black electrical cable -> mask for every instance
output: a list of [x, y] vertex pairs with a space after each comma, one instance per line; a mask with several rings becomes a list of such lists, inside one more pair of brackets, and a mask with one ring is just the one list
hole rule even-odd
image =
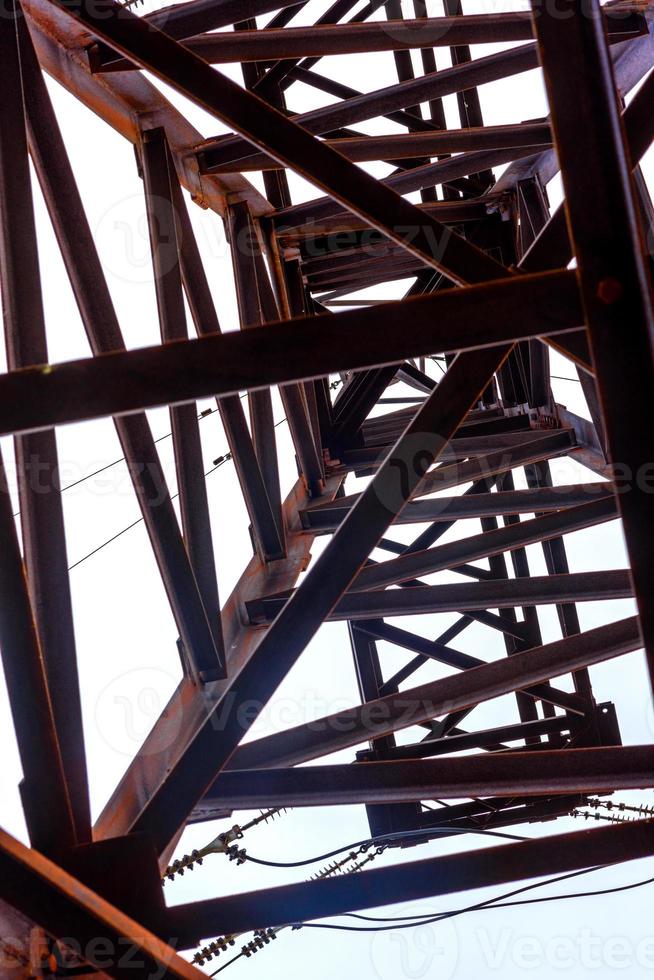
[[240, 952], [213, 972], [209, 974], [210, 977], [214, 977], [220, 972], [221, 972], [237, 960], [244, 956], [243, 952]]
[[[606, 867], [605, 864], [567, 873], [518, 888], [461, 910], [453, 910], [457, 913], [478, 908], [493, 907], [496, 903], [531, 890], [574, 878]], [[424, 922], [435, 917], [425, 914], [413, 916], [393, 916], [383, 917], [367, 916], [360, 913], [343, 913], [343, 917], [352, 918], [375, 922], [389, 922], [394, 921], [399, 922], [420, 920], [420, 922]], [[448, 916], [450, 912], [436, 914], [440, 916]], [[506, 903], [507, 907], [517, 903]], [[518, 904], [523, 904], [525, 900]]]
[[654, 877], [610, 888], [592, 890], [587, 892], [582, 892], [551, 896], [543, 896], [538, 898], [523, 900], [516, 902], [504, 902], [487, 906], [494, 908], [507, 908], [519, 905], [527, 905], [571, 898], [576, 898], [593, 897], [631, 890], [654, 883]]
[[[121, 457], [105, 465], [73, 482], [61, 488], [62, 493], [71, 489], [109, 469], [125, 461], [125, 456]], [[210, 409], [196, 417], [199, 422], [204, 418], [216, 413], [219, 409]], [[167, 439], [172, 437], [172, 432], [168, 432], [154, 440], [154, 443], [157, 444]]]
[[109, 539], [105, 541], [80, 559], [68, 567], [68, 571], [72, 570], [116, 540], [125, 533], [142, 522], [143, 518], [139, 518], [131, 524], [125, 527]]
[[[116, 540], [129, 530], [143, 522], [143, 517], [140, 517], [131, 524], [125, 527], [110, 538], [106, 540], [90, 552], [68, 567], [68, 571], [72, 570]], [[220, 464], [207, 471], [204, 475], [206, 477], [212, 474], [218, 468]], [[178, 492], [171, 495], [171, 499], [175, 499], [179, 496]]]
[[[108, 545], [112, 543], [129, 530], [143, 522], [143, 517], [141, 517], [121, 530], [70, 566], [69, 565], [68, 571], [72, 570], [100, 551]], [[205, 478], [217, 470], [222, 463], [232, 458], [229, 452], [219, 464], [213, 467], [204, 474]], [[284, 422], [287, 418], [283, 418], [272, 427], [276, 428]], [[179, 495], [179, 491], [171, 495], [171, 499], [176, 499]], [[87, 479], [96, 474], [90, 474], [83, 479]], [[70, 489], [71, 484], [63, 489]], [[212, 413], [218, 410], [212, 410]], [[12, 516], [18, 516], [18, 513]], [[166, 438], [166, 436], [160, 438]]]
[[[297, 923], [294, 928], [311, 928], [353, 932], [371, 932], [392, 931], [408, 928], [414, 928], [451, 918], [473, 911], [482, 911], [498, 908], [506, 908], [574, 898], [595, 897], [602, 895], [613, 894], [635, 889], [654, 883], [654, 877], [645, 879], [619, 886], [582, 892], [544, 896], [534, 899], [524, 899], [513, 902], [507, 902], [503, 899], [531, 890], [604, 869], [608, 865], [599, 865], [536, 882], [473, 905], [428, 917], [398, 917], [393, 925], [374, 927], [351, 927], [326, 923]], [[241, 952], [209, 975], [213, 977], [245, 954]], [[367, 917], [348, 913], [348, 917], [365, 918]], [[371, 921], [377, 921], [371, 916]]]
[[416, 837], [423, 838], [426, 844], [433, 837], [442, 834], [460, 833], [464, 834], [473, 833], [517, 841], [523, 841], [531, 838], [494, 831], [479, 829], [445, 827], [443, 828], [435, 828], [428, 831], [421, 830], [397, 832], [366, 839], [340, 847], [330, 852], [310, 858], [295, 862], [276, 862], [254, 857], [245, 852], [245, 859], [259, 865], [270, 867], [300, 867], [326, 860], [346, 851], [365, 847], [366, 850], [384, 842], [400, 842], [408, 838]]
[[[125, 461], [125, 457], [122, 456], [71, 483], [61, 488], [61, 493], [65, 492], [89, 480], [103, 472]], [[198, 422], [216, 413], [218, 409], [208, 409], [200, 413], [197, 417]], [[153, 440], [157, 444], [171, 437], [173, 432], [169, 432]], [[12, 514], [13, 518], [20, 516], [20, 510]], [[242, 394], [241, 398], [246, 397]], [[123, 530], [128, 530], [128, 527]]]
[[[502, 902], [503, 896], [460, 909], [454, 910], [431, 917], [425, 918], [418, 922], [410, 922], [393, 925], [373, 927], [356, 927], [325, 923], [302, 923], [301, 928], [327, 929], [340, 931], [357, 932], [371, 932], [392, 931], [430, 924], [467, 913], [471, 911], [486, 910], [494, 908], [506, 908], [575, 898], [594, 897], [602, 895], [617, 893], [642, 887], [654, 883], [654, 877], [611, 888], [599, 889], [583, 892], [545, 896], [535, 899], [521, 900], [514, 902]], [[559, 879], [550, 879], [527, 887], [523, 889], [539, 887], [550, 884]], [[575, 874], [583, 874], [599, 870], [605, 866], [597, 866]]]

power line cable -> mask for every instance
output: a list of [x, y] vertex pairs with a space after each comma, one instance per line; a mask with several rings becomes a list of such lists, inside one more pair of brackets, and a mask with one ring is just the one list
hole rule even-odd
[[[107, 464], [61, 488], [60, 492], [63, 493], [89, 480], [103, 472], [125, 461], [125, 457], [122, 456]], [[219, 409], [206, 409], [197, 416], [198, 422], [216, 413]], [[171, 437], [173, 432], [168, 432], [154, 440], [155, 445]], [[16, 517], [20, 516], [20, 509], [11, 516]], [[242, 395], [241, 399], [247, 395]]]
[[[505, 899], [539, 888], [545, 887], [562, 881], [604, 869], [607, 865], [597, 865], [589, 868], [571, 872], [527, 885], [479, 903], [431, 916], [396, 917], [392, 925], [373, 927], [353, 927], [330, 923], [294, 923], [294, 929], [305, 928], [324, 929], [353, 932], [380, 932], [419, 927], [475, 911], [483, 911], [499, 908], [506, 908], [574, 898], [593, 897], [632, 890], [654, 883], [654, 877], [645, 879], [619, 886], [582, 892], [543, 896], [533, 899], [523, 899], [509, 903]], [[209, 975], [214, 977], [246, 954], [242, 951]], [[391, 921], [381, 917], [368, 917], [351, 912], [343, 915], [349, 918], [367, 919], [371, 921]]]
[[[75, 487], [109, 469], [125, 461], [125, 456], [121, 457], [107, 464], [71, 483], [60, 489], [62, 493]], [[210, 409], [197, 416], [198, 421], [202, 421], [205, 418], [216, 413], [218, 409]], [[173, 432], [169, 432], [154, 440], [155, 445], [171, 437]]]
[[[100, 551], [123, 535], [125, 533], [139, 524], [143, 522], [144, 518], [140, 517], [131, 524], [125, 527], [77, 561], [68, 567], [68, 571], [72, 570]], [[219, 462], [204, 474], [205, 478], [212, 474], [224, 463], [233, 458], [229, 451], [225, 455], [218, 457]], [[283, 418], [272, 427], [276, 428], [284, 422], [287, 418]], [[171, 495], [171, 499], [176, 499], [179, 495], [178, 491]]]
[[544, 896], [534, 899], [521, 900], [514, 902], [504, 902], [503, 899], [518, 892], [548, 885], [564, 878], [600, 870], [607, 866], [597, 866], [582, 871], [526, 886], [522, 889], [467, 907], [424, 918], [417, 922], [408, 922], [392, 925], [373, 927], [362, 927], [346, 926], [333, 923], [302, 923], [300, 928], [311, 928], [353, 932], [373, 932], [392, 931], [426, 925], [471, 912], [496, 908], [506, 908], [575, 898], [594, 897], [636, 889], [654, 883], [654, 877], [610, 888], [598, 889], [582, 892]]
[[[602, 868], [607, 866], [601, 865], [590, 868], [567, 873], [538, 882], [526, 885], [467, 907], [433, 915], [424, 914], [412, 916], [369, 916], [359, 913], [344, 913], [343, 917], [360, 919], [365, 921], [380, 922], [417, 922], [417, 924], [424, 924], [434, 919], [442, 916], [447, 917], [453, 913], [460, 914], [466, 911], [494, 907], [494, 903], [500, 902], [531, 890], [574, 878]], [[506, 907], [515, 904], [527, 903], [523, 899], [521, 903], [506, 903]]]
[[435, 828], [429, 831], [421, 830], [397, 832], [378, 836], [342, 846], [328, 853], [294, 862], [278, 862], [266, 860], [252, 856], [244, 851], [245, 859], [259, 865], [270, 867], [300, 867], [327, 860], [339, 854], [349, 850], [359, 849], [362, 854], [368, 849], [386, 841], [390, 841], [400, 843], [405, 840], [414, 837], [419, 837], [425, 844], [434, 836], [441, 834], [448, 835], [452, 833], [459, 833], [464, 834], [471, 833], [502, 838], [515, 841], [524, 841], [531, 838], [489, 830], [446, 827], [444, 828]]

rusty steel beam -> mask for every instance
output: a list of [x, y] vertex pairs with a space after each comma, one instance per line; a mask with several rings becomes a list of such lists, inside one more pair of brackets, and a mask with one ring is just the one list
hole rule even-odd
[[[16, 909], [45, 929], [51, 936], [78, 944], [84, 961], [90, 964], [89, 970], [125, 980], [130, 977], [145, 980], [155, 975], [167, 980], [198, 980], [204, 975], [177, 954], [174, 949], [147, 928], [126, 915], [60, 867], [36, 851], [28, 848], [0, 829], [0, 873], [4, 898]], [[152, 917], [152, 910], [147, 910], [148, 917]]]
[[381, 588], [407, 581], [416, 577], [452, 568], [464, 562], [469, 562], [545, 540], [615, 519], [619, 515], [616, 499], [609, 496], [550, 514], [487, 531], [429, 549], [412, 552], [361, 570], [350, 587], [350, 592]]
[[[45, 85], [26, 34], [21, 52], [23, 70], [29, 83], [25, 89], [30, 152], [88, 340], [96, 363], [102, 360], [98, 355], [124, 351], [124, 342], [106, 280], [68, 156]], [[199, 662], [209, 663], [216, 655], [214, 641], [185, 547], [146, 415], [134, 415], [129, 418], [115, 420], [117, 433], [174, 617], [186, 650], [193, 651]], [[80, 397], [81, 387], [73, 397]]]
[[235, 932], [324, 918], [350, 911], [447, 894], [602, 865], [608, 865], [650, 856], [654, 851], [654, 824], [646, 819], [632, 823], [553, 836], [401, 864], [354, 875], [347, 875], [181, 905], [168, 912], [168, 920], [183, 946], [194, 945], [201, 937], [215, 935], [217, 931]]
[[[505, 753], [509, 750], [503, 742], [523, 740], [532, 734], [545, 735], [568, 732], [574, 737], [583, 729], [583, 722], [567, 714], [526, 722], [520, 722], [480, 731], [465, 732], [452, 728], [452, 733], [440, 737], [430, 736], [415, 744], [397, 746], [392, 736], [385, 736], [371, 743], [371, 751], [356, 754], [358, 762], [413, 760], [453, 754], [473, 748], [481, 748], [490, 752]], [[288, 768], [250, 770], [252, 777], [246, 787], [244, 771], [236, 769], [224, 771], [216, 782], [219, 795], [213, 796], [211, 790], [193, 810], [190, 822], [205, 822], [232, 805], [230, 800], [237, 804], [235, 797], [226, 798], [228, 786], [240, 793], [247, 794], [250, 803], [255, 794], [264, 791], [265, 784], [260, 781], [261, 776], [268, 772], [283, 773], [282, 780], [310, 767], [306, 767], [301, 770]], [[364, 654], [357, 659], [358, 671], [366, 675], [369, 691], [373, 688], [370, 683], [377, 672]], [[345, 767], [337, 766], [338, 772], [342, 773]], [[327, 784], [323, 782], [323, 789], [328, 792]], [[468, 709], [462, 709], [458, 716]], [[362, 697], [364, 701], [373, 699]], [[519, 752], [517, 746], [512, 751]]]
[[425, 760], [400, 760], [224, 772], [219, 779], [220, 795], [205, 798], [204, 804], [236, 810], [270, 807], [321, 806], [408, 802], [438, 799], [462, 799], [484, 796], [536, 796], [552, 794], [613, 792], [618, 790], [649, 789], [654, 786], [654, 745], [492, 753]]
[[[582, 320], [574, 271], [563, 271], [435, 293], [403, 303], [331, 315], [327, 324], [323, 317], [299, 318], [265, 327], [126, 352], [115, 351], [103, 357], [50, 366], [51, 370], [29, 369], [0, 376], [0, 434], [24, 431], [104, 415], [130, 413], [146, 408], [326, 375], [336, 371], [397, 362], [409, 357], [445, 350], [471, 350], [533, 336], [573, 330]], [[479, 301], [483, 303], [485, 313], [483, 323], [469, 316]]]
[[[516, 490], [477, 494], [472, 496], [462, 495], [415, 501], [408, 504], [394, 523], [399, 525], [428, 522], [448, 522], [452, 520], [503, 515], [544, 513], [581, 505], [587, 502], [608, 496], [613, 492], [610, 484], [596, 482], [574, 485], [540, 487], [528, 490]], [[347, 506], [339, 507], [340, 499], [326, 505], [310, 506], [301, 515], [303, 527], [317, 534], [332, 532], [338, 527], [347, 510]]]
[[[599, 5], [591, 0], [564, 0], [565, 21], [539, 10], [534, 19], [566, 194], [565, 205], [571, 239], [578, 264], [590, 346], [595, 365], [611, 461], [630, 472], [630, 492], [621, 498], [621, 510], [653, 688], [654, 684], [654, 610], [650, 601], [654, 539], [654, 500], [644, 475], [654, 459], [654, 442], [650, 427], [644, 423], [649, 411], [649, 395], [654, 377], [654, 308], [651, 277], [643, 246], [643, 231], [636, 208], [631, 173], [633, 164], [624, 139], [614, 81]], [[583, 67], [585, 82], [577, 90], [577, 100], [571, 103], [565, 92], [566, 66], [573, 57]], [[593, 208], [591, 202], [602, 199], [602, 208]]]
[[[339, 530], [305, 576], [294, 598], [287, 603], [271, 629], [267, 631], [252, 656], [213, 704], [200, 729], [192, 735], [176, 762], [143, 804], [134, 802], [137, 811], [132, 823], [134, 830], [145, 830], [153, 835], [160, 849], [164, 848], [228, 759], [259, 712], [267, 702], [346, 589], [392, 520], [394, 512], [399, 512], [420, 482], [423, 472], [410, 470], [404, 487], [396, 488], [391, 506], [383, 488], [388, 484], [394, 485], [394, 452], [400, 460], [407, 447], [419, 445], [425, 458], [435, 459], [442, 444], [452, 435], [508, 353], [507, 347], [459, 355], [439, 386], [428, 398]], [[255, 709], [245, 718], [239, 708], [244, 699]], [[425, 433], [440, 433], [439, 438], [429, 438]]]
[[[47, 677], [47, 682], [78, 843], [90, 841], [91, 825], [87, 770], [83, 734], [81, 702], [57, 448], [54, 432], [46, 430], [15, 438], [15, 446], [22, 538], [29, 592]], [[8, 6], [0, 28], [0, 43], [3, 51], [0, 82], [3, 94], [0, 104], [0, 277], [7, 362], [11, 370], [48, 361], [48, 350], [41, 287], [36, 227], [30, 179], [23, 91], [29, 76], [21, 74], [19, 42], [22, 49], [29, 43], [21, 8], [17, 2]]]
[[430, 811], [422, 812], [420, 820], [420, 829], [425, 830], [437, 828], [439, 837], [467, 830], [474, 830], [478, 828], [480, 815], [485, 826], [490, 830], [536, 822], [548, 821], [554, 818], [568, 816], [573, 808], [586, 805], [588, 797], [576, 793], [575, 795], [559, 795], [544, 799], [493, 797], [460, 804], [455, 804]]
[[47, 674], [40, 647], [14, 521], [3, 461], [0, 456], [0, 590], [3, 600], [0, 604], [0, 644], [4, 674], [23, 775], [21, 793], [27, 828], [33, 845], [46, 853], [56, 853], [59, 848], [75, 845], [77, 834], [49, 691]]
[[[401, 50], [429, 47], [525, 41], [534, 37], [529, 11], [488, 14], [397, 20], [391, 19], [386, 23], [362, 23], [352, 22], [344, 24], [320, 23], [314, 26], [253, 30], [238, 30], [228, 33], [189, 35], [178, 33], [173, 20], [161, 18], [159, 25], [174, 37], [185, 38], [184, 45], [211, 64], [292, 59], [304, 57]], [[637, 5], [621, 4], [605, 11], [608, 32], [622, 40], [643, 34], [643, 18]], [[125, 59], [109, 59], [95, 49], [90, 52], [92, 70], [101, 71], [118, 71], [137, 67]], [[156, 15], [148, 18], [158, 23]]]
[[[210, 516], [196, 403], [191, 402], [169, 408], [184, 542], [214, 642], [214, 649], [184, 649], [185, 661], [191, 668], [195, 676], [207, 681], [226, 676], [225, 655]], [[162, 343], [188, 339], [172, 183], [176, 176], [171, 170], [172, 163], [163, 129], [144, 130], [141, 154], [150, 243]]]
[[479, 748], [493, 752], [507, 752], [509, 747], [504, 743], [515, 741], [526, 741], [532, 735], [560, 735], [565, 732], [569, 733], [571, 745], [575, 744], [579, 735], [584, 732], [586, 725], [585, 719], [576, 717], [571, 713], [553, 715], [540, 719], [499, 726], [489, 729], [465, 732], [450, 726], [449, 722], [442, 727], [446, 733], [439, 737], [429, 736], [416, 744], [399, 746], [389, 752], [389, 758], [393, 760], [430, 758], [435, 756], [448, 755], [472, 748]]
[[[283, 557], [284, 547], [272, 510], [240, 397], [234, 394], [217, 399], [217, 406], [238, 477], [241, 490], [253, 530], [255, 544], [265, 561]], [[221, 328], [189, 215], [178, 183], [175, 179], [172, 183], [172, 192], [180, 244], [180, 264], [185, 293], [198, 337], [220, 335]]]
[[[320, 220], [309, 219], [304, 223], [297, 225], [284, 223], [283, 211], [278, 215], [271, 216], [277, 239], [282, 245], [299, 243], [302, 248], [314, 254], [325, 254], [340, 241], [350, 246], [355, 245], [361, 238], [364, 242], [389, 241], [371, 230], [366, 223], [345, 212]], [[481, 220], [498, 207], [498, 201], [490, 196], [477, 199], [446, 201], [441, 201], [418, 205], [419, 209], [432, 213], [443, 223], [459, 224]], [[356, 233], [364, 231], [363, 235], [357, 237]]]
[[[642, 643], [637, 616], [536, 648], [517, 653], [505, 659], [486, 664], [399, 693], [393, 693], [370, 702], [243, 745], [236, 751], [227, 768], [254, 769], [297, 765], [384, 735], [505, 694], [543, 684], [552, 676], [557, 676], [638, 650]], [[219, 775], [213, 786], [218, 793]]]
[[[502, 451], [508, 453], [532, 444], [543, 434], [544, 430], [527, 430], [519, 432], [511, 432], [504, 434], [492, 434], [488, 436], [456, 437], [444, 447], [440, 458], [442, 463], [463, 459], [471, 460]], [[384, 449], [395, 441], [401, 433], [403, 426], [396, 433], [389, 432], [388, 437], [379, 436], [374, 442], [361, 448], [343, 449], [339, 457], [341, 469], [366, 472], [374, 469], [377, 462]], [[576, 437], [576, 430], [562, 427], [559, 431], [564, 432], [568, 431]]]
[[[420, 587], [403, 590], [374, 590], [349, 594], [338, 603], [328, 616], [330, 621], [462, 611], [581, 601], [603, 601], [633, 597], [634, 591], [629, 569], [500, 580], [494, 579], [470, 583], [427, 586], [420, 583]], [[265, 597], [248, 602], [247, 606], [252, 622], [272, 622], [285, 606], [288, 598]]]
[[[552, 139], [549, 122], [542, 122], [469, 128], [471, 129], [416, 132], [405, 134], [390, 134], [383, 137], [370, 136], [346, 137], [325, 140], [331, 147], [352, 161], [385, 160], [392, 161], [444, 153], [514, 149], [539, 145], [551, 146]], [[279, 164], [269, 157], [261, 153], [210, 168], [212, 173], [246, 172], [279, 168]]]
[[158, 124], [165, 124], [167, 135], [181, 181], [196, 202], [221, 214], [225, 212], [227, 196], [235, 193], [249, 202], [255, 215], [269, 213], [274, 209], [263, 195], [242, 175], [228, 175], [200, 178], [191, 150], [204, 138], [142, 73], [120, 74], [111, 78], [91, 75], [87, 52], [89, 36], [73, 18], [48, 0], [25, 0], [23, 7], [41, 65], [54, 78], [115, 130], [134, 145], [138, 145], [143, 118], [155, 119]]
[[257, 147], [265, 150], [306, 178], [331, 194], [349, 210], [363, 218], [431, 267], [443, 270], [457, 282], [473, 282], [512, 275], [504, 266], [429, 216], [416, 211], [413, 206], [329, 148], [315, 140], [307, 130], [217, 72], [170, 37], [109, 0], [101, 11], [88, 0], [80, 0], [73, 4], [57, 0], [57, 4], [70, 12], [93, 33], [110, 42], [115, 49], [129, 56], [221, 121], [233, 127]]

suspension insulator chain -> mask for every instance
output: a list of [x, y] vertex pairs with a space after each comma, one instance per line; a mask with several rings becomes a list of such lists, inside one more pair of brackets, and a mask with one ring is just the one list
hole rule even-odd
[[277, 938], [277, 930], [272, 928], [265, 929], [256, 931], [252, 940], [243, 946], [241, 951], [245, 957], [249, 957]]
[[286, 808], [277, 807], [261, 812], [258, 816], [242, 826], [236, 825], [220, 834], [206, 846], [200, 849], [196, 849], [173, 862], [166, 869], [162, 876], [163, 884], [168, 880], [172, 880], [177, 876], [182, 876], [186, 870], [192, 871], [196, 864], [201, 865], [205, 856], [214, 853], [222, 853], [227, 854], [230, 860], [236, 860], [239, 865], [245, 862], [245, 851], [236, 849], [233, 842], [242, 839], [244, 832], [262, 823], [266, 823], [282, 813], [286, 812]]
[[570, 816], [587, 820], [603, 821], [616, 823], [631, 822], [635, 820], [635, 817], [619, 814], [602, 814], [598, 812], [584, 811], [575, 809], [570, 812]]
[[592, 798], [588, 800], [588, 805], [593, 808], [603, 808], [609, 811], [629, 812], [637, 814], [639, 816], [647, 817], [654, 816], [654, 806], [628, 804], [624, 802], [598, 799], [599, 798]]
[[311, 876], [309, 880], [320, 880], [339, 872], [348, 862], [356, 860], [357, 852], [352, 851], [341, 860], [328, 865], [327, 865], [314, 875]]
[[202, 966], [207, 962], [218, 956], [221, 952], [225, 952], [230, 947], [234, 947], [237, 934], [230, 934], [218, 938], [202, 948], [195, 953], [192, 961], [194, 965]]

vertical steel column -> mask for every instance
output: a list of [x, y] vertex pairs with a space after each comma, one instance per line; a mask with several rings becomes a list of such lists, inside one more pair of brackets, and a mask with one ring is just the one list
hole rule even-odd
[[[228, 213], [229, 236], [241, 325], [243, 329], [265, 322], [253, 254], [260, 246], [246, 203], [237, 203], [230, 207]], [[283, 541], [285, 533], [281, 504], [281, 497], [271, 395], [269, 389], [259, 389], [248, 394], [253, 442], [274, 516], [278, 533]]]
[[[279, 535], [247, 423], [241, 399], [236, 394], [217, 399], [217, 403], [250, 520], [255, 544], [263, 560], [269, 561], [283, 557], [283, 543]], [[179, 183], [175, 181], [173, 185], [173, 198], [178, 226], [178, 237], [182, 278], [187, 299], [198, 335], [205, 336], [219, 334], [221, 330], [211, 292]]]
[[[477, 87], [456, 92], [460, 120], [463, 127], [484, 127], [478, 91]], [[453, 66], [464, 64], [471, 61], [470, 47], [466, 45], [450, 46], [451, 61]], [[463, 16], [461, 0], [444, 0], [444, 10], [446, 15], [455, 16]], [[489, 185], [494, 183], [493, 172], [489, 169], [476, 175], [476, 179], [483, 185]]]
[[[275, 75], [275, 66], [285, 68], [288, 62], [279, 62], [266, 73], [264, 66], [256, 62], [242, 62], [241, 69], [245, 85], [250, 90], [256, 90], [257, 94], [281, 110], [286, 111], [285, 99], [279, 79]], [[292, 205], [287, 175], [283, 169], [263, 172], [263, 179], [266, 196], [276, 210]], [[234, 25], [235, 30], [257, 30], [256, 19], [252, 18]]]
[[[257, 230], [246, 205], [237, 205], [230, 209], [232, 232], [232, 252], [234, 257], [237, 282], [237, 289], [242, 320], [244, 327], [262, 324], [279, 319], [279, 313], [263, 256]], [[323, 484], [323, 472], [309, 424], [306, 405], [300, 384], [289, 384], [280, 387], [280, 394], [302, 472], [311, 495], [321, 495]], [[250, 392], [251, 403], [255, 411], [260, 401], [262, 410], [270, 399], [269, 391]], [[276, 454], [269, 462], [270, 469], [274, 466], [278, 487]], [[258, 423], [264, 433], [267, 421], [262, 417]], [[271, 447], [267, 447], [269, 453], [274, 452], [274, 432]], [[253, 416], [253, 428], [256, 428], [258, 415]]]
[[[28, 593], [3, 462], [0, 456], [0, 625], [0, 644], [4, 672], [23, 774], [21, 790], [26, 821], [32, 845], [46, 854], [77, 843], [77, 835], [64, 772], [46, 674]], [[8, 28], [14, 30], [13, 21], [7, 17], [0, 25], [3, 55], [0, 68], [0, 77], [4, 77], [12, 63], [7, 51]], [[0, 99], [10, 90], [3, 88]]]
[[[133, 829], [152, 832], [161, 851], [178, 830], [175, 812], [179, 807], [181, 794], [189, 812], [206, 791], [256, 718], [239, 710], [244, 700], [262, 709], [344, 593], [387, 528], [422, 482], [425, 464], [433, 462], [464, 419], [468, 411], [508, 353], [508, 345], [459, 355], [442, 381], [425, 402], [351, 510], [288, 602], [284, 605], [254, 653], [214, 707], [212, 712], [145, 805]], [[221, 716], [221, 731], [214, 731], [215, 716], [221, 705], [227, 709]], [[397, 480], [398, 464], [404, 462], [406, 480]]]
[[[211, 527], [196, 402], [169, 407], [184, 540], [215, 644], [215, 656], [195, 658], [192, 651], [186, 651], [193, 671], [205, 681], [226, 677], [225, 655]], [[163, 343], [188, 338], [180, 269], [176, 218], [171, 186], [176, 177], [171, 171], [172, 166], [164, 129], [145, 130], [142, 135], [142, 163], [155, 288]]]
[[[563, 536], [542, 541], [542, 547], [549, 575], [566, 574], [570, 571]], [[563, 637], [581, 633], [581, 628], [575, 603], [557, 604], [557, 611]], [[528, 486], [533, 488], [552, 487], [551, 469], [548, 460], [526, 465], [525, 470]], [[584, 698], [591, 709], [593, 703], [592, 690], [588, 668], [583, 668], [573, 673], [573, 679], [577, 693]]]
[[[516, 691], [516, 698], [519, 716], [522, 722], [535, 721], [538, 717], [538, 712], [535, 703], [524, 692]], [[489, 556], [489, 566], [494, 578], [507, 579], [508, 573], [505, 554]], [[535, 644], [523, 642], [505, 633], [504, 639], [507, 655], [510, 656]], [[493, 517], [480, 518], [481, 527], [484, 532], [497, 529], [498, 525], [497, 519]], [[514, 608], [503, 610], [503, 614], [513, 622], [518, 621]], [[535, 744], [540, 742], [540, 736], [535, 736], [526, 740], [526, 744]]]
[[[44, 660], [61, 754], [65, 772], [78, 842], [90, 841], [91, 825], [78, 672], [56, 439], [53, 429], [16, 437], [15, 444], [24, 553], [30, 596]], [[17, 28], [27, 30], [21, 8], [10, 3], [14, 15], [5, 11], [0, 24], [1, 53], [0, 66], [0, 278], [2, 286], [5, 339], [10, 370], [49, 362], [40, 281], [37, 240], [31, 189]]]
[[[406, 81], [415, 77], [410, 49], [401, 49], [393, 51], [397, 77], [399, 82]], [[404, 20], [401, 0], [385, 0], [384, 9], [388, 21]], [[420, 197], [423, 202], [438, 200], [434, 186], [420, 190]], [[418, 104], [411, 106], [407, 106], [405, 110], [407, 116], [416, 116], [417, 120], [423, 121], [422, 105]], [[403, 166], [408, 168], [429, 162], [428, 159], [421, 160], [417, 159], [415, 161], [405, 160]], [[413, 127], [409, 126], [409, 131], [414, 131]]]
[[[358, 686], [362, 704], [379, 698], [383, 680], [376, 643], [373, 637], [357, 628], [356, 624], [348, 621], [348, 632], [354, 660]], [[416, 803], [366, 805], [371, 834], [377, 835], [415, 826], [419, 809]], [[394, 735], [390, 734], [370, 741], [370, 751], [362, 753], [367, 759], [386, 759], [396, 743]]]
[[[517, 188], [518, 212], [520, 218], [519, 257], [523, 256], [547, 222], [550, 216], [545, 194], [537, 177], [519, 181]], [[549, 406], [551, 399], [549, 379], [550, 369], [549, 347], [539, 339], [527, 341], [528, 360], [530, 376], [529, 385], [530, 407]]]
[[629, 492], [618, 495], [652, 681], [654, 685], [654, 606], [651, 601], [654, 544], [654, 499], [648, 479], [654, 457], [654, 436], [651, 424], [651, 394], [654, 381], [654, 316], [651, 287], [631, 179], [631, 160], [625, 146], [612, 67], [598, 0], [562, 0], [555, 11], [539, 4], [534, 7], [533, 22], [543, 68], [566, 197], [566, 213], [578, 266], [589, 340], [605, 417], [607, 440], [612, 462], [627, 469], [631, 482]]
[[[278, 306], [285, 318], [306, 315], [301, 273], [298, 261], [284, 262], [272, 223], [268, 222], [266, 226], [260, 220], [259, 227], [264, 239], [278, 298]], [[307, 381], [296, 385], [302, 394], [315, 451], [312, 455], [311, 465], [320, 471], [320, 481], [314, 484], [315, 489], [322, 490], [322, 485], [325, 475], [323, 456], [323, 442], [318, 403], [317, 389], [318, 381]]]
[[[104, 274], [67, 153], [28, 32], [21, 33], [21, 62], [24, 76], [30, 152], [89, 342], [94, 355], [124, 349], [124, 343]], [[167, 596], [185, 649], [202, 661], [215, 657], [215, 645], [185, 547], [161, 465], [147, 419], [143, 413], [115, 418], [115, 425]]]
[[[542, 641], [538, 612], [535, 606], [524, 606], [523, 612], [530, 639], [531, 645], [541, 645]], [[522, 547], [511, 549], [511, 558], [515, 577], [530, 577], [529, 563], [526, 548]], [[512, 471], [508, 471], [501, 480], [499, 489], [510, 491], [515, 489]], [[542, 701], [542, 710], [545, 717], [554, 717], [555, 713], [553, 706], [548, 702]], [[504, 515], [503, 520], [505, 526], [520, 524], [520, 518], [516, 515]], [[550, 743], [554, 745], [560, 744], [560, 739], [557, 733], [550, 733], [549, 738]]]
[[[430, 120], [434, 123], [435, 127], [443, 130], [447, 129], [443, 99], [438, 97], [437, 99], [430, 99], [428, 103]], [[437, 71], [437, 66], [434, 48], [429, 47], [420, 49], [423, 72], [429, 74]], [[445, 183], [442, 188], [444, 200], [456, 200], [460, 198], [460, 194], [455, 187], [456, 181], [451, 184]], [[416, 18], [424, 19], [428, 17], [425, 0], [413, 0], [413, 7]], [[442, 160], [448, 158], [450, 154], [437, 155], [437, 160]], [[464, 183], [465, 179], [459, 183]]]

